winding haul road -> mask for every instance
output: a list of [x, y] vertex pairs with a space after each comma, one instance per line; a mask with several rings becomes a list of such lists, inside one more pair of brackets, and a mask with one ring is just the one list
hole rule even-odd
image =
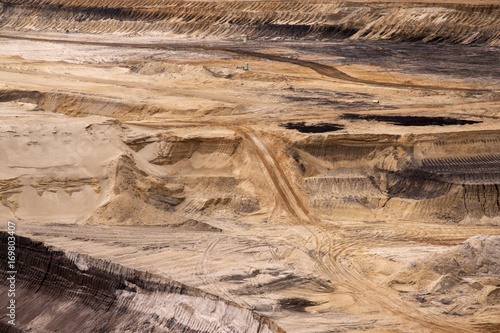
[[[471, 332], [475, 331], [472, 327], [451, 321], [443, 316], [424, 312], [402, 301], [396, 291], [370, 281], [360, 272], [348, 264], [348, 260], [343, 260], [363, 239], [344, 238], [337, 229], [328, 227], [309, 209], [278, 159], [264, 139], [259, 137], [259, 133], [249, 126], [233, 126], [220, 123], [241, 135], [244, 141], [255, 155], [269, 176], [268, 180], [275, 193], [289, 214], [310, 233], [316, 247], [315, 259], [318, 265], [318, 273], [327, 276], [338, 289], [356, 297], [364, 307], [378, 310], [389, 315], [401, 318], [401, 322], [407, 322], [429, 332]], [[384, 82], [355, 78], [331, 66], [314, 62], [234, 48], [193, 45], [179, 45], [102, 42], [70, 40], [1, 35], [0, 38], [22, 39], [39, 42], [78, 44], [99, 46], [197, 50], [223, 52], [293, 64], [311, 69], [322, 75], [343, 81], [384, 87], [414, 89], [428, 89], [450, 91], [478, 92], [480, 90], [461, 88], [445, 88], [437, 86], [430, 86]], [[207, 259], [217, 246], [220, 239], [218, 238], [208, 244], [196, 271], [203, 276], [208, 276], [209, 266]], [[205, 282], [213, 287], [213, 292], [239, 303], [244, 302], [241, 298], [234, 299], [230, 292], [217, 282], [207, 278]], [[161, 123], [150, 124], [142, 123], [146, 126], [161, 126]], [[116, 82], [103, 80], [101, 83], [113, 84]], [[137, 83], [132, 83], [128, 87], [134, 87]]]
[[[474, 332], [473, 328], [458, 324], [439, 316], [427, 314], [417, 309], [412, 307], [400, 300], [396, 292], [380, 285], [373, 283], [364, 277], [358, 272], [339, 260], [339, 251], [333, 249], [341, 248], [341, 252], [348, 252], [349, 240], [339, 237], [333, 238], [335, 231], [325, 229], [320, 221], [308, 210], [275, 156], [257, 134], [249, 128], [241, 126], [236, 130], [252, 148], [266, 169], [277, 195], [281, 200], [292, 217], [310, 232], [316, 243], [316, 259], [322, 270], [336, 284], [361, 300], [395, 316], [402, 317], [407, 321], [415, 323], [432, 332], [446, 332], [450, 333], [467, 332]], [[328, 248], [328, 255], [323, 255], [321, 251], [324, 247]]]
[[441, 91], [456, 91], [478, 93], [490, 92], [490, 90], [483, 90], [455, 87], [445, 87], [433, 85], [426, 85], [406, 84], [362, 79], [354, 77], [337, 69], [335, 67], [315, 62], [281, 56], [236, 48], [218, 47], [198, 45], [191, 45], [179, 44], [171, 45], [163, 43], [128, 43], [108, 42], [90, 41], [63, 39], [55, 39], [32, 37], [16, 35], [8, 35], [0, 34], [0, 38], [19, 39], [40, 42], [60, 43], [86, 45], [120, 47], [146, 48], [155, 49], [195, 50], [222, 52], [229, 53], [281, 62], [289, 63], [314, 70], [317, 73], [328, 77], [344, 81], [356, 83], [376, 86], [393, 88], [414, 89], [434, 90]]

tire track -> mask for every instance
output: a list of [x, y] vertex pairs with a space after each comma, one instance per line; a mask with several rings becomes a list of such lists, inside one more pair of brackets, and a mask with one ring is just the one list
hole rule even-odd
[[[306, 208], [288, 179], [275, 156], [255, 134], [249, 128], [239, 127], [238, 131], [246, 141], [250, 143], [257, 155], [264, 165], [268, 172], [275, 188], [292, 216], [310, 232], [316, 243], [316, 260], [326, 274], [343, 287], [347, 288], [352, 294], [364, 299], [372, 304], [376, 304], [396, 316], [404, 318], [412, 323], [415, 323], [434, 332], [447, 332], [451, 333], [462, 332], [473, 332], [468, 327], [451, 322], [441, 317], [423, 313], [415, 308], [409, 309], [409, 304], [392, 295], [390, 291], [366, 280], [362, 274], [353, 268], [347, 267], [339, 260], [339, 256], [353, 246], [357, 241], [347, 241], [338, 236], [334, 240], [321, 224]], [[329, 251], [327, 256], [323, 255], [321, 250], [326, 240]], [[319, 228], [317, 232], [312, 226]], [[321, 236], [326, 237], [320, 241]]]
[[0, 34], [0, 38], [29, 40], [30, 41], [56, 43], [85, 45], [118, 47], [145, 48], [162, 49], [197, 50], [230, 53], [248, 57], [258, 58], [280, 62], [288, 63], [311, 69], [319, 74], [332, 78], [344, 81], [361, 84], [392, 88], [433, 90], [443, 91], [478, 92], [485, 93], [491, 90], [486, 90], [454, 87], [454, 88], [443, 87], [434, 85], [427, 85], [407, 84], [369, 80], [357, 78], [341, 71], [335, 67], [310, 61], [292, 58], [235, 48], [206, 46], [200, 45], [192, 45], [178, 44], [172, 45], [161, 43], [156, 44], [146, 43], [130, 43], [108, 42], [89, 41], [64, 39], [54, 39], [30, 37], [26, 36]]

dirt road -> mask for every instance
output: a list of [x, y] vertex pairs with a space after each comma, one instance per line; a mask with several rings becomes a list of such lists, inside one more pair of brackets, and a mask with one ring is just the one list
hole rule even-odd
[[82, 41], [66, 39], [53, 39], [19, 36], [12, 36], [0, 34], [0, 38], [4, 38], [21, 39], [40, 42], [73, 44], [118, 47], [148, 48], [157, 49], [168, 49], [197, 50], [221, 52], [236, 54], [248, 57], [260, 58], [280, 62], [289, 63], [311, 69], [322, 75], [332, 78], [344, 81], [369, 85], [384, 87], [408, 89], [417, 89], [443, 91], [457, 91], [479, 93], [489, 92], [487, 90], [483, 90], [455, 87], [446, 87], [434, 85], [425, 85], [405, 84], [389, 82], [383, 82], [356, 78], [341, 71], [334, 67], [310, 61], [286, 57], [241, 49], [234, 48], [179, 44], [171, 45], [159, 43], [158, 44], [138, 43], [120, 43], [114, 42]]

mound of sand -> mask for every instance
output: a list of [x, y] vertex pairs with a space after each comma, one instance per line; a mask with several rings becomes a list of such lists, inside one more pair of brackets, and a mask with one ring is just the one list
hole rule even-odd
[[136, 166], [134, 160], [129, 156], [123, 155], [110, 166], [110, 173], [109, 177], [113, 182], [112, 193], [109, 200], [92, 213], [86, 222], [93, 223], [99, 223], [125, 225], [137, 224], [144, 225], [173, 224], [181, 222], [178, 216], [173, 211], [176, 205], [183, 201], [182, 197], [175, 196], [167, 187], [161, 186], [159, 182], [148, 176]]
[[182, 230], [199, 231], [223, 232], [221, 228], [214, 227], [209, 224], [192, 219], [189, 219], [179, 224], [173, 225], [172, 227], [177, 228], [184, 229]]
[[411, 299], [418, 302], [427, 307], [432, 306], [438, 307], [446, 313], [457, 315], [468, 315], [488, 307], [493, 307], [494, 311], [500, 311], [500, 235], [489, 236], [479, 235], [470, 238], [466, 241], [446, 251], [431, 255], [421, 260], [410, 264], [401, 271], [392, 276], [389, 285], [395, 289], [409, 295]]
[[130, 68], [130, 72], [137, 74], [155, 76], [153, 75], [168, 77], [166, 78], [179, 79], [183, 78], [188, 79], [213, 78], [213, 75], [203, 66], [199, 66], [183, 64], [178, 64], [163, 62], [147, 62], [134, 65]]
[[483, 276], [500, 277], [500, 235], [490, 236], [479, 235], [471, 238], [446, 252], [433, 255], [422, 262], [421, 265], [439, 274], [450, 274], [461, 277], [472, 276]]

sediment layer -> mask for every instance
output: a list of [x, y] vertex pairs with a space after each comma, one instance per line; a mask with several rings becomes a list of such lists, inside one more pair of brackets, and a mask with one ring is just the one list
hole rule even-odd
[[[409, 137], [385, 135], [333, 135], [316, 139], [310, 138], [296, 143], [289, 153], [293, 157], [302, 173], [302, 181], [312, 199], [314, 207], [326, 214], [342, 211], [353, 218], [371, 218], [375, 216], [416, 220], [436, 220], [458, 222], [472, 221], [498, 224], [500, 213], [500, 156], [493, 154], [500, 139], [498, 131], [485, 132], [442, 133], [433, 135], [416, 135]], [[459, 149], [464, 153], [457, 156]]]
[[[262, 333], [283, 332], [280, 328], [265, 317], [222, 300], [217, 297], [163, 277], [135, 270], [84, 255], [59, 251], [27, 238], [16, 236], [16, 285], [17, 315], [15, 329], [42, 332], [64, 331], [93, 332], [112, 332], [143, 331], [191, 333], [232, 331]], [[8, 233], [0, 232], [0, 260], [6, 262]], [[8, 275], [2, 264], [0, 291], [6, 296], [8, 289], [6, 279]], [[6, 323], [3, 318], [0, 328], [10, 329]], [[6, 307], [8, 299], [2, 297], [2, 308]]]
[[447, 43], [500, 45], [500, 7], [496, 4], [426, 3], [418, 2], [389, 2], [382, 5], [374, 2], [350, 2], [270, 1], [205, 2], [201, 1], [143, 1], [139, 6], [135, 2], [124, 0], [109, 1], [21, 0], [3, 0], [0, 21], [0, 28], [95, 33], [110, 33], [119, 32], [129, 34], [156, 33], [196, 36], [239, 37], [247, 35], [253, 38], [303, 38], [326, 39], [339, 38], [434, 42]]

